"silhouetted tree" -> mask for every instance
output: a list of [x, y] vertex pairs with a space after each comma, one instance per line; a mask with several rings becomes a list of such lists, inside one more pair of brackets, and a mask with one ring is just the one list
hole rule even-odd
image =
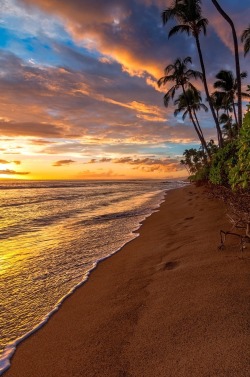
[[[202, 146], [203, 148], [206, 152], [209, 157], [209, 152], [206, 144], [202, 129], [201, 129], [199, 121], [197, 115], [197, 111], [199, 111], [202, 109], [207, 112], [208, 110], [207, 106], [206, 105], [202, 103], [202, 99], [199, 91], [197, 90], [195, 91], [189, 88], [186, 92], [186, 97], [183, 93], [179, 95], [179, 97], [174, 101], [174, 105], [177, 106], [176, 111], [175, 109], [174, 114], [176, 117], [179, 113], [183, 113], [183, 117], [182, 115], [183, 121], [189, 113], [189, 111], [188, 106], [189, 106], [192, 112], [193, 116], [193, 121], [191, 118], [191, 121], [195, 122], [195, 124], [193, 123], [195, 129], [197, 128], [200, 134], [202, 141]], [[188, 99], [188, 104], [186, 99], [186, 98]]]
[[[217, 80], [214, 84], [214, 88], [222, 90], [218, 93], [221, 93], [222, 97], [222, 105], [223, 103], [225, 109], [229, 110], [233, 109], [235, 119], [235, 123], [239, 129], [239, 125], [236, 112], [236, 108], [235, 103], [237, 96], [237, 80], [234, 76], [232, 71], [221, 70], [216, 76]], [[247, 73], [242, 71], [241, 75], [240, 75], [242, 79], [247, 77]], [[249, 94], [242, 92], [241, 95], [245, 97], [250, 97]]]
[[222, 16], [229, 24], [231, 28], [232, 32], [233, 40], [234, 44], [235, 60], [236, 72], [237, 82], [237, 86], [238, 106], [238, 120], [239, 128], [243, 127], [242, 126], [242, 103], [241, 86], [241, 82], [240, 63], [239, 58], [238, 43], [237, 36], [234, 24], [232, 20], [225, 11], [224, 11], [216, 0], [211, 0], [214, 5], [218, 11]]
[[206, 143], [197, 126], [194, 119], [189, 101], [187, 94], [187, 90], [198, 91], [190, 81], [192, 79], [199, 79], [203, 80], [203, 76], [201, 72], [193, 70], [188, 68], [188, 64], [192, 64], [192, 60], [191, 57], [187, 57], [182, 60], [180, 58], [176, 59], [174, 63], [167, 66], [164, 71], [165, 75], [158, 80], [159, 87], [173, 81], [174, 84], [167, 92], [164, 96], [164, 106], [168, 107], [170, 99], [174, 99], [177, 90], [181, 88], [186, 101], [189, 116], [192, 122], [202, 145], [205, 147]]
[[171, 7], [163, 11], [162, 15], [163, 23], [165, 24], [171, 19], [175, 19], [179, 24], [175, 26], [169, 31], [169, 38], [177, 33], [186, 33], [189, 35], [191, 34], [195, 39], [203, 75], [203, 79], [204, 87], [206, 95], [215, 123], [217, 131], [218, 139], [218, 143], [221, 148], [223, 144], [223, 140], [221, 131], [217, 117], [215, 111], [213, 107], [213, 103], [210, 97], [206, 76], [206, 71], [202, 53], [200, 43], [199, 37], [200, 33], [206, 34], [206, 28], [208, 24], [208, 20], [206, 18], [202, 18], [201, 11], [201, 0], [175, 0]]

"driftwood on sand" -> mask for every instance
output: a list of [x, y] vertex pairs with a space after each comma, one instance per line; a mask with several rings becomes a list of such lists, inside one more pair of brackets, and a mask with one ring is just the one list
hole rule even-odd
[[212, 188], [213, 195], [222, 200], [226, 205], [228, 209], [227, 217], [232, 226], [229, 230], [220, 230], [220, 240], [221, 242], [218, 248], [222, 251], [225, 247], [227, 236], [235, 237], [239, 239], [239, 246], [242, 253], [245, 248], [246, 244], [250, 242], [250, 191], [242, 191], [232, 192], [231, 190], [224, 187]]

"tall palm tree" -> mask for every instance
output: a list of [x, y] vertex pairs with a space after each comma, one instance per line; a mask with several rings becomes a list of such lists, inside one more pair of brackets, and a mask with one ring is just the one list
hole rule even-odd
[[[188, 106], [188, 104], [190, 108], [193, 115], [193, 119], [191, 119], [192, 123], [198, 135], [199, 132], [199, 137], [201, 141], [203, 150], [205, 150], [208, 156], [209, 156], [209, 152], [205, 140], [197, 115], [197, 111], [199, 111], [202, 109], [207, 112], [208, 110], [207, 106], [206, 105], [202, 103], [202, 99], [199, 90], [187, 89], [186, 92], [186, 97], [183, 93], [179, 95], [177, 99], [174, 101], [174, 105], [177, 106], [176, 110], [174, 111], [174, 115], [177, 116], [178, 114], [183, 112], [182, 119], [183, 117], [183, 121], [189, 113]], [[188, 102], [187, 104], [187, 100], [188, 98]]]
[[[214, 84], [214, 88], [219, 89], [222, 91], [216, 93], [221, 93], [222, 97], [222, 103], [226, 109], [230, 111], [230, 108], [232, 108], [234, 113], [235, 122], [239, 130], [239, 123], [237, 118], [235, 102], [237, 95], [237, 80], [234, 76], [232, 71], [221, 70], [216, 76], [217, 80]], [[247, 73], [243, 71], [240, 75], [242, 80], [243, 79], [247, 77]], [[242, 97], [250, 97], [249, 94], [243, 92], [241, 93]]]
[[217, 0], [212, 0], [212, 2], [216, 8], [217, 10], [222, 16], [229, 24], [231, 28], [232, 32], [233, 40], [234, 44], [235, 60], [236, 71], [237, 83], [237, 87], [238, 107], [238, 120], [239, 128], [243, 127], [242, 126], [242, 103], [241, 86], [241, 82], [240, 63], [239, 58], [238, 41], [236, 32], [234, 24], [232, 20], [224, 10], [222, 9]]
[[169, 31], [169, 38], [179, 32], [190, 34], [195, 38], [197, 48], [200, 61], [201, 68], [203, 75], [203, 80], [206, 96], [208, 100], [210, 109], [214, 119], [217, 131], [218, 139], [218, 143], [221, 148], [223, 143], [222, 133], [219, 124], [215, 111], [213, 107], [213, 103], [210, 97], [206, 76], [206, 71], [202, 53], [200, 43], [199, 36], [202, 32], [206, 35], [206, 28], [208, 24], [208, 20], [206, 18], [202, 18], [201, 11], [201, 0], [175, 0], [171, 7], [163, 11], [162, 16], [163, 21], [164, 25], [171, 19], [175, 19], [179, 24], [175, 26]]
[[192, 90], [194, 92], [198, 91], [190, 81], [192, 79], [199, 79], [203, 80], [203, 76], [201, 72], [193, 70], [188, 68], [188, 64], [192, 64], [192, 60], [191, 57], [187, 57], [182, 60], [180, 58], [176, 59], [174, 63], [167, 66], [164, 71], [165, 75], [158, 80], [159, 87], [166, 84], [170, 82], [174, 83], [167, 92], [164, 96], [164, 106], [168, 107], [170, 99], [174, 99], [177, 90], [182, 89], [182, 92], [185, 99], [189, 116], [193, 124], [201, 143], [205, 149], [206, 143], [202, 133], [201, 134], [195, 122], [187, 93], [188, 90]]
[[241, 40], [243, 44], [244, 42], [244, 55], [247, 56], [245, 55], [249, 52], [250, 48], [250, 24], [249, 27], [243, 31], [242, 35], [241, 36]]

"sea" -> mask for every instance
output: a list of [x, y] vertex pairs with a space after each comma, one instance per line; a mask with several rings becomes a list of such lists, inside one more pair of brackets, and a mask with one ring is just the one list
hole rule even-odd
[[157, 210], [167, 191], [185, 185], [183, 181], [136, 180], [124, 181], [4, 181], [0, 182], [0, 375], [9, 367], [11, 358], [18, 343], [45, 323], [53, 312], [57, 310], [64, 299], [88, 279], [90, 273], [100, 261], [118, 251], [125, 244], [138, 236], [138, 230], [143, 220]]

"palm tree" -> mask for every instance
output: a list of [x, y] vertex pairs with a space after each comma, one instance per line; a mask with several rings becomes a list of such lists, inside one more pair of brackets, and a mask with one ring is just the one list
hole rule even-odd
[[[200, 93], [198, 90], [188, 89], [186, 91], [186, 95], [185, 97], [183, 93], [179, 95], [179, 97], [174, 101], [174, 105], [177, 106], [176, 111], [175, 109], [174, 114], [176, 117], [179, 113], [183, 112], [183, 117], [182, 115], [183, 121], [186, 117], [188, 113], [189, 115], [188, 105], [189, 103], [189, 106], [193, 115], [193, 119], [191, 119], [195, 128], [196, 132], [200, 134], [199, 138], [203, 141], [202, 142], [203, 151], [204, 149], [209, 157], [209, 152], [206, 144], [202, 129], [201, 129], [199, 121], [197, 115], [197, 111], [199, 111], [202, 109], [207, 112], [208, 110], [207, 106], [201, 102], [202, 100]], [[188, 98], [188, 104], [186, 99], [186, 98]]]
[[239, 128], [243, 127], [242, 126], [242, 105], [241, 84], [241, 80], [240, 65], [239, 58], [238, 43], [237, 36], [234, 24], [232, 20], [223, 9], [222, 9], [217, 0], [212, 0], [212, 4], [213, 3], [217, 10], [222, 16], [229, 24], [231, 28], [232, 32], [233, 40], [234, 44], [235, 58], [236, 73], [237, 81], [237, 87], [238, 107], [238, 120]]
[[237, 124], [232, 122], [232, 117], [225, 113], [222, 113], [219, 119], [220, 124], [224, 125], [223, 126], [223, 131], [222, 131], [226, 140], [230, 141], [236, 138], [238, 133], [238, 129]]
[[197, 90], [194, 86], [190, 81], [192, 78], [197, 79], [203, 80], [203, 76], [201, 72], [193, 70], [188, 68], [188, 64], [192, 64], [192, 60], [191, 57], [187, 57], [182, 60], [180, 58], [176, 59], [174, 63], [167, 66], [164, 71], [165, 75], [158, 80], [158, 87], [165, 85], [170, 82], [174, 82], [174, 84], [167, 92], [164, 96], [164, 106], [168, 107], [170, 99], [174, 99], [177, 90], [182, 89], [182, 92], [185, 99], [189, 116], [194, 126], [201, 143], [205, 147], [206, 143], [204, 138], [197, 127], [195, 122], [189, 101], [187, 93], [188, 89], [196, 92]]
[[241, 38], [242, 43], [244, 43], [244, 55], [245, 57], [248, 52], [249, 52], [250, 48], [250, 24], [249, 27], [245, 30], [243, 32]]
[[[237, 95], [237, 80], [234, 76], [232, 71], [221, 70], [216, 76], [217, 80], [214, 84], [214, 88], [222, 90], [219, 92], [215, 92], [217, 93], [221, 93], [222, 97], [221, 98], [223, 107], [229, 111], [227, 112], [231, 111], [231, 107], [233, 109], [235, 120], [236, 125], [237, 123], [237, 127], [239, 130], [239, 123], [237, 118], [235, 102]], [[240, 75], [242, 79], [246, 78], [248, 73], [244, 72], [243, 71]], [[241, 95], [245, 97], [250, 97], [249, 94], [245, 93], [242, 92]]]
[[[213, 106], [216, 112], [217, 119], [219, 120], [220, 114], [219, 115], [220, 110], [227, 110], [227, 109], [223, 101], [224, 97], [223, 93], [218, 91], [216, 91], [211, 94], [211, 99], [213, 103]], [[231, 107], [230, 110], [231, 112]], [[220, 121], [219, 122], [220, 124]]]
[[210, 97], [206, 76], [206, 71], [202, 53], [200, 43], [199, 36], [202, 31], [206, 35], [206, 28], [208, 24], [208, 20], [206, 18], [202, 18], [201, 13], [201, 0], [174, 0], [172, 7], [169, 8], [163, 11], [162, 16], [163, 21], [164, 25], [171, 19], [175, 19], [179, 24], [173, 27], [169, 32], [169, 38], [179, 32], [184, 33], [191, 34], [195, 39], [203, 75], [204, 88], [215, 123], [217, 131], [218, 139], [218, 143], [221, 148], [223, 143], [222, 133], [219, 124], [215, 111], [213, 107], [213, 103]]

